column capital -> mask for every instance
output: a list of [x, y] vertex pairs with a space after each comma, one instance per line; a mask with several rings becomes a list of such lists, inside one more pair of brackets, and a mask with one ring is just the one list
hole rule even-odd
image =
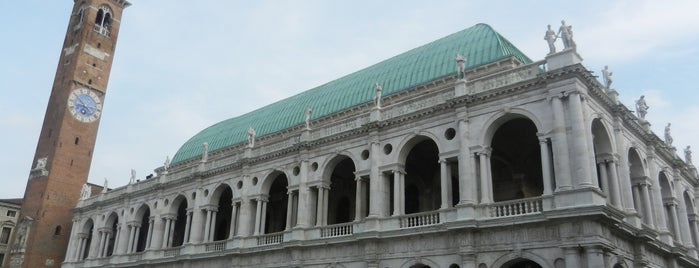
[[483, 146], [481, 150], [477, 153], [480, 155], [490, 156], [492, 152], [492, 148], [488, 146]]

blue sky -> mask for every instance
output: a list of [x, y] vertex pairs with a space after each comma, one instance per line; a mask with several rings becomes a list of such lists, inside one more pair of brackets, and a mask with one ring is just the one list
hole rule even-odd
[[[606, 64], [613, 71], [614, 85], [624, 103], [631, 109], [634, 100], [644, 93], [651, 108], [647, 117], [655, 133], [661, 134], [665, 124], [670, 122], [677, 149], [690, 145], [699, 153], [699, 87], [696, 82], [699, 68], [699, 1], [536, 1], [536, 6], [524, 1], [296, 1], [224, 1], [202, 0], [194, 2], [155, 0], [132, 0], [124, 14], [92, 165], [89, 181], [100, 185], [107, 177], [112, 188], [128, 184], [131, 169], [136, 169], [139, 178], [153, 172], [189, 138], [205, 127], [335, 79], [477, 23], [488, 23], [534, 60], [543, 59], [548, 50], [543, 37], [547, 23], [557, 28], [562, 18], [572, 26], [583, 64], [597, 74]], [[44, 115], [73, 1], [22, 0], [0, 2], [0, 102], [0, 198], [22, 197]]]

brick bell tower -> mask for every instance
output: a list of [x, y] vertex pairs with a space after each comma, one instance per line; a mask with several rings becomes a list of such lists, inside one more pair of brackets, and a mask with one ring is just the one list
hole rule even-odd
[[123, 10], [131, 4], [123, 0], [75, 0], [70, 19], [36, 150], [26, 188], [17, 231], [12, 239], [10, 256], [5, 261], [5, 267], [58, 267], [64, 261], [72, 225], [72, 210], [76, 205], [83, 186], [87, 181], [102, 108], [106, 92]]

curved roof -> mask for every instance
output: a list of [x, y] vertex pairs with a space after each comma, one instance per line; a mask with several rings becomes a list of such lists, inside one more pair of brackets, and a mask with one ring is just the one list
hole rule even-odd
[[466, 68], [468, 69], [509, 57], [515, 57], [524, 63], [531, 63], [531, 60], [502, 36], [486, 24], [477, 24], [469, 28], [447, 36], [343, 77], [285, 99], [279, 101], [242, 115], [219, 122], [201, 131], [183, 144], [173, 158], [173, 164], [201, 156], [203, 143], [207, 142], [211, 152], [247, 141], [247, 127], [255, 129], [258, 138], [304, 123], [305, 108], [310, 106], [313, 110], [311, 119], [319, 118], [346, 109], [372, 101], [374, 94], [374, 84], [378, 82], [382, 87], [382, 95], [387, 96], [442, 77], [456, 74], [455, 54], [460, 53], [467, 59]]

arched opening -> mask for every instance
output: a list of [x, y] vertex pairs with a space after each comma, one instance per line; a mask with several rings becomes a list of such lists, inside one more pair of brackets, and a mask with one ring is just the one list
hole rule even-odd
[[273, 181], [268, 194], [268, 202], [265, 214], [265, 220], [264, 233], [272, 233], [284, 231], [286, 227], [286, 220], [288, 197], [287, 190], [288, 184], [288, 180], [285, 174], [279, 173], [273, 180]]
[[516, 118], [508, 121], [501, 125], [494, 134], [491, 144], [492, 151], [491, 162], [491, 168], [493, 192], [493, 197], [495, 202], [540, 196], [543, 194], [543, 186], [541, 156], [539, 141], [537, 135], [537, 128], [531, 120], [524, 118]]
[[686, 208], [687, 217], [690, 234], [689, 235], [693, 245], [696, 247], [699, 246], [698, 242], [699, 239], [696, 227], [697, 227], [693, 219], [697, 218], [696, 217], [696, 212], [694, 203], [692, 198], [689, 192], [685, 191], [683, 195]]
[[141, 209], [142, 213], [140, 221], [140, 228], [138, 228], [138, 235], [136, 247], [136, 252], [142, 252], [145, 250], [148, 243], [148, 231], [150, 227], [150, 208], [144, 205]]
[[672, 187], [664, 172], [661, 172], [658, 179], [659, 181], [663, 206], [664, 215], [664, 219], [667, 227], [672, 235], [674, 239], [677, 239], [677, 233], [675, 232], [675, 228], [673, 228], [674, 221], [671, 210], [675, 208], [672, 206], [667, 206], [668, 202], [672, 202], [673, 198], [672, 191], [673, 193]]
[[328, 224], [336, 224], [349, 222], [355, 219], [356, 192], [355, 171], [355, 166], [352, 160], [348, 157], [341, 157], [341, 160], [334, 167], [330, 176], [330, 187], [328, 199], [328, 205], [327, 218]]
[[84, 243], [83, 241], [84, 249], [79, 259], [82, 260], [86, 259], [89, 256], [92, 239], [92, 237], [94, 229], [94, 224], [92, 220], [93, 219], [88, 219], [88, 220], [83, 227], [80, 236], [84, 237]]
[[111, 10], [109, 7], [105, 6], [100, 6], [98, 10], [97, 15], [95, 19], [95, 23], [94, 30], [99, 33], [106, 36], [109, 36], [111, 23], [112, 23], [112, 17]]
[[177, 247], [183, 245], [186, 230], [187, 208], [188, 204], [186, 198], [182, 197], [177, 200], [181, 201], [177, 207], [177, 215], [174, 224], [174, 230], [172, 238], [172, 247]]
[[516, 259], [511, 261], [510, 261], [501, 266], [501, 268], [542, 268], [542, 266], [535, 262], [531, 260], [525, 259]]
[[214, 230], [214, 241], [226, 240], [229, 236], [230, 232], [231, 221], [232, 215], [232, 191], [229, 186], [225, 185], [222, 191], [218, 200], [218, 210]]
[[106, 226], [109, 227], [111, 232], [108, 237], [107, 246], [106, 256], [112, 256], [114, 251], [114, 247], [116, 239], [117, 230], [118, 224], [118, 215], [114, 212], [110, 214], [106, 223]]
[[439, 153], [437, 144], [429, 138], [423, 137], [423, 139], [415, 144], [410, 150], [405, 161], [405, 179], [404, 183], [405, 205], [405, 213], [408, 214], [436, 210], [440, 208], [441, 195], [440, 180]]
[[426, 265], [419, 263], [421, 264], [416, 264], [409, 267], [411, 268], [431, 268], [430, 266]]
[[637, 211], [642, 218], [645, 224], [650, 224], [652, 218], [650, 212], [652, 208], [649, 207], [650, 201], [650, 192], [649, 182], [645, 174], [645, 169], [643, 163], [644, 163], [638, 153], [634, 148], [630, 148], [628, 152], [628, 156], [630, 176], [632, 187], [632, 196], [635, 210]]
[[61, 231], [62, 229], [61, 225], [57, 225], [55, 228], [54, 233], [54, 235], [59, 236], [57, 235], [61, 235]]
[[595, 155], [597, 180], [598, 184], [602, 190], [607, 196], [609, 202], [618, 205], [617, 196], [618, 182], [613, 178], [616, 178], [616, 174], [612, 173], [615, 167], [612, 147], [609, 135], [605, 127], [599, 118], [593, 120], [591, 129], [593, 137], [593, 148]]

